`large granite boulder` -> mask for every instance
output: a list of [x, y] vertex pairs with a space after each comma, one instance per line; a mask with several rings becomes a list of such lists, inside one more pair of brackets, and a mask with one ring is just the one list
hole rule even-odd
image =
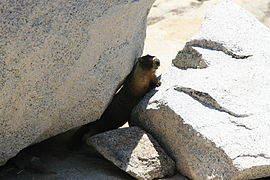
[[270, 176], [270, 131], [270, 102], [270, 40], [270, 30], [245, 11], [230, 1], [224, 1], [210, 9], [198, 34], [186, 44], [185, 48], [179, 52], [173, 61], [174, 67], [161, 77], [162, 86], [148, 94], [142, 102], [134, 109], [131, 123], [141, 127], [153, 135], [175, 160], [179, 172], [192, 179], [200, 180], [211, 179], [221, 179], [225, 180], [240, 179], [252, 179]]
[[0, 22], [0, 116], [0, 165], [24, 147], [69, 129], [98, 119], [110, 100], [116, 89], [132, 68], [135, 60], [142, 52], [146, 26], [146, 17], [154, 0], [121, 0], [115, 1], [103, 0], [79, 1], [75, 0], [67, 1], [62, 0], [48, 1], [5, 1], [1, 1]]

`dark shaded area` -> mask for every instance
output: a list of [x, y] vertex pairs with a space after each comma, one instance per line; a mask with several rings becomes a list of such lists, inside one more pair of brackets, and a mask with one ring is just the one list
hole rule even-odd
[[25, 149], [21, 151], [18, 155], [7, 162], [4, 166], [0, 167], [0, 180], [33, 180], [31, 179], [39, 180], [89, 180], [87, 179], [96, 180], [104, 179], [121, 180], [131, 180], [135, 178], [133, 178], [97, 153], [95, 150], [90, 147], [84, 146], [80, 150], [76, 151], [69, 151], [66, 147], [66, 143], [70, 136], [74, 132], [67, 132], [54, 137], [32, 146]]
[[256, 180], [270, 180], [270, 177], [266, 177], [264, 178], [260, 178]]

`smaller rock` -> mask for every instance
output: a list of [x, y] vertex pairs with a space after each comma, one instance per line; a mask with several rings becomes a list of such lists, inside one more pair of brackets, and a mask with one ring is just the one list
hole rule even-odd
[[173, 65], [181, 69], [185, 70], [190, 68], [199, 69], [207, 68], [208, 67], [207, 63], [203, 59], [201, 54], [194, 49], [191, 45], [188, 44], [187, 43], [183, 49], [184, 50], [179, 51], [176, 57], [172, 61]]
[[170, 176], [174, 174], [175, 166], [174, 162], [164, 151], [153, 138], [152, 136], [148, 134], [144, 131], [137, 127], [131, 127], [129, 128], [123, 128], [105, 132], [91, 137], [87, 141], [87, 143], [92, 146], [107, 159], [113, 162], [117, 166], [121, 169], [125, 171], [137, 179], [145, 180], [157, 178], [161, 178], [166, 176]]

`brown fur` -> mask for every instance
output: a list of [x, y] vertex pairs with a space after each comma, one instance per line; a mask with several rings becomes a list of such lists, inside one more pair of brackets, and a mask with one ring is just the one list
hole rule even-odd
[[153, 56], [147, 55], [142, 57], [138, 58], [138, 61], [135, 65], [132, 71], [128, 76], [125, 81], [122, 87], [116, 94], [113, 98], [112, 101], [106, 109], [99, 120], [85, 125], [78, 129], [72, 137], [68, 148], [74, 149], [79, 147], [84, 135], [87, 134], [88, 137], [93, 135], [99, 133], [110, 130], [115, 129], [123, 125], [129, 120], [132, 110], [149, 90], [162, 84], [157, 80], [155, 73], [161, 62]]

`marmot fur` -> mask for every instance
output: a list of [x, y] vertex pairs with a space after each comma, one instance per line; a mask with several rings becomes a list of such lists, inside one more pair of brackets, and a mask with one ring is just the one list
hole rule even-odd
[[110, 130], [115, 129], [125, 124], [130, 118], [132, 110], [139, 102], [148, 91], [153, 88], [161, 85], [160, 81], [157, 80], [155, 73], [160, 65], [160, 61], [153, 56], [147, 55], [139, 58], [133, 69], [124, 82], [122, 87], [114, 96], [111, 102], [102, 115], [100, 119], [85, 125], [84, 125], [77, 130], [71, 138], [69, 144], [69, 149], [77, 149], [82, 142], [85, 135], [88, 137], [96, 134]]

